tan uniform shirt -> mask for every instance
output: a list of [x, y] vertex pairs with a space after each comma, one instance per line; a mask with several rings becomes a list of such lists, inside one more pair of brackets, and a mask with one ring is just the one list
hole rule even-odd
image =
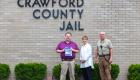
[[113, 48], [111, 41], [108, 39], [104, 39], [103, 41], [99, 40], [97, 43], [97, 46], [99, 55], [105, 55], [109, 54], [109, 49], [112, 48]]

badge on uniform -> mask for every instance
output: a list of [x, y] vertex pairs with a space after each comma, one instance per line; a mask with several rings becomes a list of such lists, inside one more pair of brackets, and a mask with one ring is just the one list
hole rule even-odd
[[72, 56], [72, 51], [70, 47], [66, 47], [64, 48], [65, 52], [65, 56]]

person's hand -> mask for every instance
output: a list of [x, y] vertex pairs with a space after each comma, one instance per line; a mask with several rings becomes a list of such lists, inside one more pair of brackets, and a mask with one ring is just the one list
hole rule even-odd
[[70, 49], [73, 51], [76, 51], [71, 47]]
[[81, 63], [85, 63], [87, 61], [85, 60], [80, 60]]
[[65, 52], [65, 49], [61, 49], [63, 50], [60, 50], [60, 54], [61, 53]]
[[98, 64], [99, 62], [97, 58], [95, 58], [95, 63]]
[[65, 52], [65, 49], [62, 49], [62, 52]]
[[112, 58], [110, 58], [109, 62], [111, 65], [112, 61]]
[[72, 47], [70, 48], [72, 52], [78, 53], [80, 51], [75, 49], [73, 49]]
[[72, 52], [75, 52], [75, 48], [74, 50], [72, 47], [70, 48]]
[[60, 50], [55, 50], [59, 53], [65, 52], [64, 51], [64, 49]]

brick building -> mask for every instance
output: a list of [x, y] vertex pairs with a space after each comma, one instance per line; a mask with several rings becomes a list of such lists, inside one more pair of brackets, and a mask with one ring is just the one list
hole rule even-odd
[[[59, 56], [55, 51], [55, 48], [59, 41], [63, 40], [64, 33], [68, 31], [72, 32], [73, 36], [73, 40], [77, 42], [80, 47], [81, 43], [81, 35], [86, 34], [90, 37], [89, 41], [92, 45], [94, 50], [95, 50], [97, 39], [98, 41], [98, 33], [101, 31], [105, 31], [107, 35], [107, 38], [111, 39], [114, 47], [113, 52], [113, 63], [120, 65], [121, 71], [118, 80], [126, 80], [127, 70], [130, 64], [140, 63], [140, 48], [139, 50], [140, 44], [140, 0], [88, 0], [81, 2], [84, 0], [65, 0], [68, 2], [61, 2], [61, 0], [0, 0], [0, 63], [4, 63], [9, 64], [11, 69], [11, 73], [10, 80], [14, 80], [14, 68], [16, 64], [24, 62], [24, 63], [31, 62], [40, 62], [44, 63], [48, 65], [48, 73], [50, 73], [53, 66], [61, 62]], [[55, 14], [59, 17], [52, 17], [53, 11], [55, 11]], [[64, 23], [68, 27], [63, 30], [63, 25]], [[48, 2], [48, 5], [43, 5], [43, 1]], [[57, 12], [58, 9], [59, 15]]]

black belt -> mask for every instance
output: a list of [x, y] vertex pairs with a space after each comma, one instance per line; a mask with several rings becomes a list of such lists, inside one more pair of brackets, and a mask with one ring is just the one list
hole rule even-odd
[[111, 54], [107, 54], [103, 55], [99, 55], [99, 57], [103, 57], [108, 56]]
[[62, 61], [73, 61], [75, 59], [62, 59]]

